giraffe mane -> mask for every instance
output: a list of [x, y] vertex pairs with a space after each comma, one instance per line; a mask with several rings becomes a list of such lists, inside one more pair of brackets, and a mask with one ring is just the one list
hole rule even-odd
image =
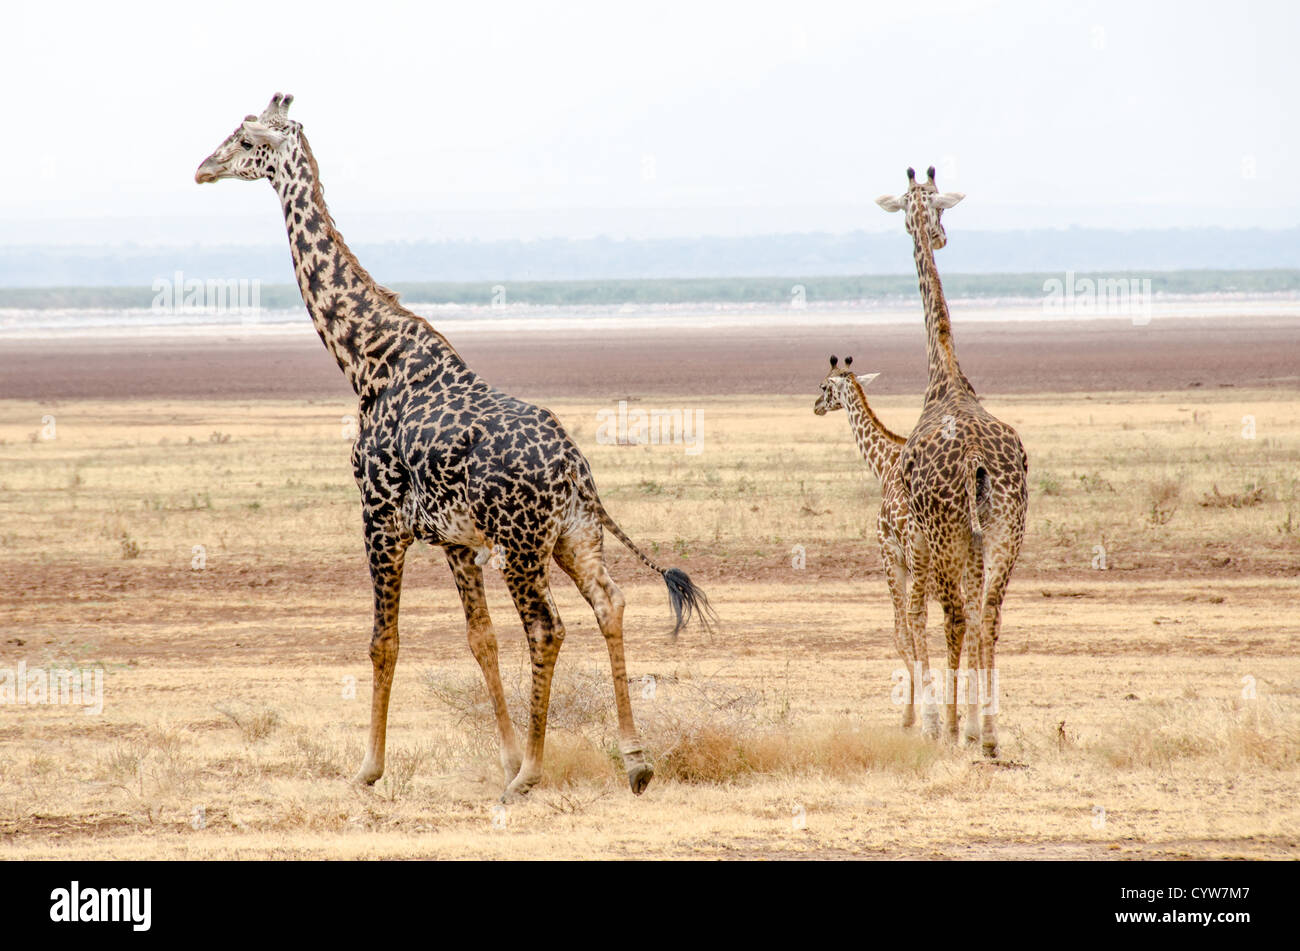
[[340, 233], [324, 198], [319, 166], [305, 134], [299, 124], [298, 131], [298, 140], [311, 171], [313, 181], [312, 190], [312, 200], [322, 217], [327, 237], [334, 243], [340, 254], [366, 285], [370, 289], [403, 316], [424, 326], [429, 333], [433, 335], [447, 351], [459, 358], [459, 353], [447, 338], [425, 319], [403, 306], [397, 293], [377, 281], [361, 264]]
[[914, 235], [914, 241], [929, 262], [929, 275], [933, 282], [933, 289], [935, 296], [934, 306], [938, 313], [936, 332], [939, 343], [943, 350], [944, 356], [950, 378], [963, 384], [972, 395], [976, 395], [973, 387], [961, 369], [955, 353], [952, 334], [951, 318], [937, 265], [934, 260], [934, 252], [928, 229], [921, 228], [919, 235]]
[[887, 439], [900, 447], [906, 443], [906, 437], [900, 435], [887, 428], [874, 412], [867, 399], [863, 388], [854, 374], [850, 372], [844, 375], [846, 380], [855, 392], [860, 406], [865, 413], [870, 423]]
[[327, 234], [335, 243], [340, 253], [355, 271], [381, 298], [405, 312], [410, 313], [401, 305], [399, 295], [374, 279], [360, 263], [339, 232], [325, 201], [318, 165], [304, 132], [299, 127], [298, 138], [311, 169], [313, 178], [312, 199], [323, 218]]

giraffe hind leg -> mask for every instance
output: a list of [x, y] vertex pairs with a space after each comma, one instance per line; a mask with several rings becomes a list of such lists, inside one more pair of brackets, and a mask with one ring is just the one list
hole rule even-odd
[[621, 591], [611, 578], [604, 561], [602, 537], [598, 530], [577, 535], [561, 537], [553, 554], [557, 563], [573, 581], [594, 612], [609, 653], [620, 735], [620, 751], [632, 792], [638, 796], [646, 789], [654, 774], [653, 768], [647, 758], [633, 719], [623, 643], [623, 619], [625, 600]]
[[966, 711], [963, 735], [967, 744], [979, 743], [981, 736], [979, 694], [980, 642], [982, 628], [984, 583], [983, 578], [983, 552], [981, 546], [974, 549], [963, 580], [964, 612], [966, 620], [965, 645], [965, 668], [958, 693], [965, 702]]
[[965, 610], [959, 585], [952, 578], [939, 578], [937, 582], [940, 600], [944, 609], [946, 654], [942, 696], [945, 715], [944, 731], [947, 738], [955, 743], [958, 735], [957, 696], [957, 682], [963, 643], [966, 633]]
[[370, 786], [383, 775], [385, 762], [387, 714], [399, 648], [398, 614], [405, 552], [410, 542], [409, 538], [376, 527], [367, 531], [366, 544], [374, 595], [374, 622], [369, 652], [373, 668], [371, 715], [366, 757], [353, 781], [359, 785]]
[[1002, 607], [1008, 583], [1017, 558], [1023, 533], [1023, 521], [1013, 523], [1006, 529], [993, 535], [986, 535], [984, 554], [984, 582], [980, 606], [979, 649], [978, 673], [979, 679], [980, 738], [983, 755], [993, 759], [999, 755], [997, 716], [999, 709], [999, 674], [996, 663], [996, 645], [1000, 632]]

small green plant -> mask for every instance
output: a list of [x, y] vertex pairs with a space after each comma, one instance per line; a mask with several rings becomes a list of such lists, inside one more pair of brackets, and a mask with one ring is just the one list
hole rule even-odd
[[124, 531], [119, 539], [120, 543], [123, 559], [133, 559], [138, 558], [141, 553], [141, 547], [137, 542], [129, 537], [128, 533]]

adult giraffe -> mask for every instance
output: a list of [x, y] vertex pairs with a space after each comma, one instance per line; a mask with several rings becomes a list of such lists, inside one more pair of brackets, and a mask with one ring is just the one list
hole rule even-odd
[[[540, 778], [551, 681], [564, 630], [549, 588], [549, 562], [553, 558], [592, 606], [609, 651], [620, 730], [620, 747], [632, 792], [642, 794], [653, 775], [632, 720], [622, 638], [624, 598], [607, 571], [602, 550], [605, 527], [664, 579], [676, 620], [674, 636], [697, 611], [706, 627], [710, 611], [706, 597], [680, 569], [660, 569], [633, 544], [602, 507], [587, 460], [551, 412], [497, 391], [469, 369], [451, 344], [426, 321], [402, 307], [394, 293], [374, 281], [343, 242], [325, 204], [317, 166], [300, 124], [286, 117], [292, 96], [276, 94], [260, 116], [247, 116], [199, 167], [194, 178], [200, 184], [226, 178], [269, 179], [283, 208], [297, 282], [316, 329], [359, 398], [359, 431], [351, 457], [361, 495], [366, 549], [374, 592], [374, 623], [370, 651], [374, 673], [368, 752], [355, 781], [372, 785], [383, 773], [388, 705], [398, 651], [398, 610], [405, 551], [415, 538], [443, 548], [463, 602], [470, 647], [483, 672], [496, 717], [506, 788], [503, 799], [525, 794]], [[530, 726], [522, 754], [507, 708], [499, 672], [497, 643], [485, 600], [481, 561], [495, 543], [504, 554], [503, 575], [524, 626], [532, 663]]]
[[[958, 363], [954, 350], [950, 317], [932, 252], [947, 245], [940, 216], [964, 197], [959, 193], [939, 193], [931, 166], [925, 184], [917, 181], [914, 169], [908, 168], [908, 190], [898, 197], [882, 196], [877, 203], [888, 212], [904, 210], [906, 230], [913, 237], [915, 262], [926, 323], [928, 379], [921, 416], [903, 448], [899, 464], [911, 515], [909, 547], [909, 616], [925, 601], [928, 575], [944, 608], [947, 666], [943, 687], [947, 734], [955, 740], [958, 731], [956, 678], [968, 619], [976, 623], [977, 650], [968, 687], [967, 740], [981, 740], [984, 755], [995, 758], [998, 752], [996, 720], [998, 697], [995, 652], [1005, 591], [1022, 543], [1027, 507], [1027, 456], [1016, 431], [984, 409]], [[923, 705], [923, 726], [937, 733], [937, 709]], [[922, 671], [923, 683], [930, 680], [928, 665]]]

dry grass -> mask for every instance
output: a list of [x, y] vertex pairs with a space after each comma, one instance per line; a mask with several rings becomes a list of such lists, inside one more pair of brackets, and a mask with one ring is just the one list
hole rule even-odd
[[1180, 763], [1208, 762], [1240, 769], [1293, 770], [1300, 762], [1300, 716], [1294, 704], [1285, 706], [1276, 699], [1234, 700], [1185, 698], [1160, 702], [1143, 718], [1087, 743], [1084, 749], [1117, 768], [1146, 768], [1166, 770]]
[[[842, 417], [812, 418], [806, 399], [703, 400], [705, 453], [695, 458], [669, 447], [596, 445], [594, 404], [571, 402], [552, 406], [591, 458], [606, 504], [630, 534], [701, 582], [724, 618], [712, 640], [693, 630], [669, 642], [663, 585], [618, 553], [614, 572], [628, 597], [627, 648], [635, 716], [658, 774], [644, 798], [631, 797], [622, 774], [607, 655], [588, 608], [570, 585], [554, 589], [569, 632], [556, 677], [543, 783], [524, 803], [497, 810], [501, 781], [493, 724], [452, 585], [437, 554], [412, 550], [403, 605], [403, 640], [390, 720], [388, 771], [370, 791], [347, 783], [362, 759], [369, 696], [369, 601], [340, 404], [69, 404], [56, 407], [58, 440], [26, 439], [47, 406], [0, 403], [0, 568], [12, 595], [0, 602], [0, 666], [66, 664], [105, 670], [105, 713], [94, 718], [67, 707], [10, 707], [0, 717], [0, 856], [157, 857], [1028, 856], [1296, 856], [1300, 812], [1300, 661], [1293, 617], [1300, 409], [1295, 393], [1221, 394], [989, 399], [990, 409], [1020, 428], [1031, 458], [1030, 524], [1001, 639], [1003, 761], [991, 766], [969, 748], [931, 744], [899, 728], [890, 695], [892, 610], [878, 569], [873, 523], [878, 491], [857, 457]], [[487, 573], [512, 715], [523, 724], [528, 658], [498, 572]], [[905, 431], [916, 413], [915, 400], [878, 400], [885, 422]], [[1242, 439], [1239, 419], [1254, 415], [1258, 439]], [[791, 564], [794, 545], [806, 551], [806, 569]]]
[[[756, 777], [811, 775], [847, 779], [866, 769], [922, 773], [938, 756], [937, 747], [916, 735], [889, 728], [869, 728], [848, 719], [794, 726], [788, 722], [788, 707], [769, 708], [761, 696], [715, 677], [695, 678], [656, 678], [633, 682], [634, 707], [643, 742], [659, 778], [689, 784], [725, 784], [749, 781]], [[551, 697], [544, 784], [556, 787], [623, 779], [610, 679], [594, 669], [557, 675]], [[482, 679], [474, 675], [451, 678], [429, 670], [422, 679], [432, 695], [456, 714], [456, 722], [490, 735], [496, 728]], [[508, 682], [513, 718], [521, 734], [526, 722], [527, 680], [520, 677]]]

